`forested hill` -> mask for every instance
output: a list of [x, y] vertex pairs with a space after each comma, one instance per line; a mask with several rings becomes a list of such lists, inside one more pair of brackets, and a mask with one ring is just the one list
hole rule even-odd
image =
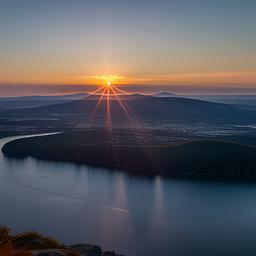
[[237, 177], [256, 178], [256, 148], [240, 144], [222, 141], [194, 141], [182, 144], [174, 145], [114, 145], [110, 143], [98, 144], [87, 143], [84, 133], [66, 133], [48, 136], [28, 138], [11, 141], [4, 146], [2, 150], [6, 156], [13, 157], [21, 157], [32, 156], [52, 160], [60, 160], [91, 164], [95, 165], [120, 168], [140, 173], [151, 172], [149, 173], [172, 175], [217, 176], [224, 177]]

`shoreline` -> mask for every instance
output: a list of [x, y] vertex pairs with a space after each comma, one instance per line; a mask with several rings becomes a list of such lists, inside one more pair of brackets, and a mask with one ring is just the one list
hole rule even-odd
[[27, 135], [15, 137], [6, 142], [1, 149], [3, 156], [10, 158], [16, 158], [20, 159], [30, 157], [47, 161], [62, 162], [67, 162], [79, 165], [84, 165], [105, 168], [109, 171], [122, 171], [132, 175], [145, 176], [161, 176], [190, 179], [219, 180], [231, 180], [256, 181], [256, 174], [255, 170], [256, 162], [256, 148], [251, 146], [227, 141], [207, 140], [201, 140], [173, 145], [141, 145], [127, 144], [123, 145], [103, 144], [81, 144], [84, 138], [84, 133], [58, 133]]
[[[135, 176], [152, 176], [154, 177], [159, 176], [171, 178], [184, 179], [196, 180], [215, 181], [245, 182], [254, 183], [256, 182], [256, 176], [229, 176], [214, 174], [196, 174], [191, 172], [179, 171], [174, 171], [170, 172], [166, 171], [145, 169], [138, 169], [110, 164], [99, 163], [86, 160], [82, 161], [82, 160], [63, 158], [55, 156], [50, 156], [34, 154], [24, 155], [6, 155], [3, 151], [2, 154], [9, 159], [25, 159], [31, 157], [37, 160], [53, 162], [61, 162], [70, 163], [76, 165], [81, 165], [88, 166], [96, 168], [103, 168], [107, 171], [117, 171], [126, 173]], [[46, 136], [45, 134], [40, 136]]]

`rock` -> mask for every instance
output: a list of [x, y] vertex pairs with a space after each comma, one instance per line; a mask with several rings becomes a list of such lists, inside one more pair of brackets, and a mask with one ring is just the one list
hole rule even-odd
[[[19, 249], [13, 249], [10, 255], [15, 256], [32, 256], [32, 253], [31, 252]], [[6, 254], [4, 253], [3, 255], [3, 253], [0, 249], [0, 254], [1, 256]]]
[[81, 243], [79, 244], [72, 245], [67, 249], [48, 249], [34, 250], [30, 252], [32, 252], [32, 256], [120, 256], [122, 255], [118, 255], [113, 251], [109, 251], [103, 252], [100, 246]]
[[31, 251], [33, 256], [70, 256], [69, 252], [65, 251], [66, 250], [56, 249], [42, 249], [40, 250], [35, 250]]
[[82, 243], [74, 245], [72, 245], [70, 247], [71, 251], [78, 253], [81, 256], [102, 256], [102, 251], [100, 246], [94, 245], [90, 245]]
[[122, 256], [124, 255], [116, 254], [115, 251], [106, 251], [101, 255], [104, 256]]
[[105, 251], [102, 256], [117, 256], [119, 255], [115, 254], [115, 251]]

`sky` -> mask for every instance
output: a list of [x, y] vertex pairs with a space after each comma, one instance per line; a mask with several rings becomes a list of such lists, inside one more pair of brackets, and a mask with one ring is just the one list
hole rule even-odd
[[255, 31], [256, 17], [256, 1], [252, 0], [130, 0], [123, 1], [116, 0], [0, 0], [0, 95], [48, 94], [55, 93], [65, 93], [90, 90], [95, 86], [100, 86], [109, 80], [113, 83], [131, 90], [149, 91], [174, 90], [181, 92], [201, 92], [206, 93], [227, 92], [234, 93], [239, 92], [256, 93], [256, 35]]

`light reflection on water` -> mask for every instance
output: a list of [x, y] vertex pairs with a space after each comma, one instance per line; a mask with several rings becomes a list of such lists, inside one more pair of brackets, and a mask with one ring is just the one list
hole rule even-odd
[[[118, 252], [128, 255], [235, 255], [256, 255], [255, 239], [256, 233], [256, 183], [236, 183], [177, 180], [158, 176], [152, 177], [132, 176], [123, 172], [111, 171], [105, 169], [67, 163], [36, 160], [32, 158], [20, 159], [9, 159], [0, 155], [0, 200], [1, 210], [0, 221], [2, 225], [10, 225], [15, 231], [34, 230], [53, 235], [67, 243], [83, 242], [100, 244], [104, 249], [114, 249]], [[11, 139], [1, 139], [1, 146]]]

